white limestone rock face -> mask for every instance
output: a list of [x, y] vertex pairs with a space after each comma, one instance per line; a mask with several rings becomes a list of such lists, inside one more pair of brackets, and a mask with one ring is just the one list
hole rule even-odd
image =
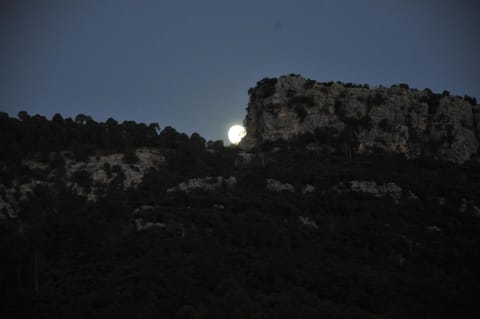
[[281, 192], [285, 191], [293, 193], [294, 191], [294, 187], [290, 184], [286, 183], [282, 183], [279, 181], [269, 178], [267, 181], [266, 187], [269, 191], [276, 192]]
[[315, 187], [312, 185], [309, 184], [305, 185], [305, 186], [302, 191], [302, 195], [307, 195], [305, 194], [311, 193], [315, 191]]
[[377, 184], [375, 181], [360, 181], [354, 180], [350, 182], [350, 189], [355, 192], [359, 192], [368, 193], [376, 197], [380, 197], [389, 196], [395, 199], [400, 199], [402, 192], [402, 188], [394, 183]]
[[337, 141], [335, 145], [346, 144], [355, 153], [369, 152], [377, 149], [401, 154], [410, 159], [423, 154], [438, 159], [459, 163], [469, 160], [478, 153], [478, 138], [480, 130], [480, 109], [461, 98], [444, 95], [434, 95], [429, 91], [412, 90], [405, 87], [395, 86], [390, 88], [380, 87], [373, 89], [336, 83], [320, 83], [306, 79], [300, 76], [284, 76], [274, 79], [265, 79], [259, 82], [255, 88], [249, 90], [250, 99], [245, 120], [247, 135], [239, 145], [247, 150], [260, 146], [266, 142], [281, 140], [289, 140], [301, 134], [319, 132]]
[[145, 221], [141, 218], [136, 218], [135, 220], [135, 224], [137, 232], [139, 232], [150, 229], [155, 228], [162, 228], [162, 229], [166, 228], [166, 224], [157, 222], [151, 222]]
[[[334, 189], [339, 192], [349, 191], [368, 194], [375, 197], [379, 198], [384, 197], [389, 197], [397, 202], [401, 199], [403, 192], [402, 188], [398, 185], [392, 182], [385, 183], [379, 184], [375, 181], [366, 181], [352, 180], [346, 184], [342, 183], [335, 186], [334, 185]], [[419, 199], [416, 195], [410, 191], [408, 191], [407, 194], [408, 199], [412, 200]]]
[[[123, 159], [124, 155], [119, 153], [101, 156], [90, 156], [86, 162], [77, 162], [66, 156], [64, 152], [55, 155], [62, 156], [65, 162], [64, 169], [66, 173], [55, 177], [54, 171], [51, 171], [47, 164], [31, 159], [26, 159], [22, 161], [22, 165], [33, 171], [41, 172], [47, 177], [46, 181], [33, 179], [26, 182], [21, 179], [15, 179], [12, 186], [7, 189], [4, 185], [0, 185], [0, 219], [13, 218], [17, 216], [19, 201], [28, 200], [36, 187], [41, 186], [50, 187], [52, 184], [50, 178], [59, 178], [65, 181], [67, 187], [74, 191], [79, 195], [86, 196], [89, 201], [96, 201], [99, 189], [108, 184], [120, 174], [120, 171], [123, 175], [123, 188], [138, 186], [141, 182], [145, 173], [150, 169], [155, 168], [165, 163], [165, 158], [157, 149], [145, 148], [135, 150], [135, 154], [138, 159], [135, 163], [129, 164], [125, 163]], [[80, 171], [84, 171], [92, 181], [92, 186], [86, 189], [78, 184], [75, 180], [74, 175]], [[106, 163], [111, 168], [111, 174], [107, 174], [105, 167]], [[112, 168], [118, 166], [116, 171]]]
[[66, 160], [66, 166], [67, 178], [71, 179], [73, 175], [76, 171], [83, 170], [87, 171], [90, 175], [92, 177], [93, 183], [107, 184], [115, 177], [115, 173], [113, 171], [112, 176], [108, 177], [105, 168], [105, 164], [107, 164], [112, 168], [115, 166], [119, 166], [125, 177], [123, 183], [125, 188], [130, 186], [134, 187], [141, 183], [144, 175], [149, 169], [157, 167], [165, 162], [164, 156], [157, 149], [143, 148], [135, 150], [135, 154], [138, 159], [139, 160], [132, 164], [125, 163], [123, 159], [124, 155], [120, 153], [116, 153], [103, 156], [92, 156], [85, 162], [77, 162], [70, 160]]
[[233, 176], [226, 178], [219, 176], [217, 177], [193, 178], [189, 179], [188, 181], [182, 182], [176, 187], [171, 188], [166, 191], [169, 192], [175, 192], [179, 191], [188, 193], [194, 190], [200, 190], [212, 192], [224, 188], [231, 190], [236, 186], [237, 182], [236, 178]]
[[440, 232], [442, 231], [441, 228], [435, 225], [430, 225], [429, 227], [428, 225], [426, 229], [431, 232]]
[[22, 165], [27, 167], [31, 170], [39, 170], [44, 171], [44, 170], [48, 169], [48, 165], [45, 163], [39, 162], [32, 159], [25, 159], [23, 160], [22, 161]]
[[299, 216], [299, 222], [304, 226], [316, 229], [318, 229], [318, 226], [316, 222], [312, 219], [308, 217]]
[[[119, 171], [123, 174], [123, 188], [138, 186], [142, 181], [144, 175], [149, 169], [153, 169], [165, 163], [165, 158], [157, 149], [147, 148], [135, 149], [135, 154], [138, 159], [135, 163], [127, 164], [123, 159], [125, 154], [117, 153], [101, 156], [92, 156], [85, 162], [76, 162], [69, 159], [65, 163], [67, 182], [68, 186], [77, 191], [78, 194], [86, 196], [89, 201], [96, 201], [98, 187], [108, 184], [117, 177], [119, 173], [113, 168], [117, 167]], [[86, 171], [92, 179], [92, 186], [90, 190], [86, 190], [71, 180], [74, 174], [79, 171]], [[112, 174], [108, 175], [105, 167], [107, 164], [110, 168]]]
[[139, 215], [145, 213], [153, 212], [155, 209], [155, 207], [153, 206], [147, 205], [143, 205], [141, 206], [136, 208], [133, 212], [134, 215]]

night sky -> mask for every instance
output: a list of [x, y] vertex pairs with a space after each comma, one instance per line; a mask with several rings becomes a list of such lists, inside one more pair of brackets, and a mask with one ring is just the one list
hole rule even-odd
[[480, 9], [480, 2], [476, 0], [407, 0], [255, 1], [245, 0], [239, 1], [81, 0], [36, 1], [0, 0], [0, 110], [14, 116], [21, 110], [51, 118], [57, 112], [68, 118], [82, 112], [100, 122], [112, 117], [120, 121], [158, 122], [162, 128], [168, 125], [188, 134], [197, 132], [209, 140], [225, 139], [229, 125], [243, 121], [248, 100], [247, 90], [262, 78], [297, 73], [319, 81], [337, 81], [383, 85], [402, 83], [421, 89], [428, 87], [437, 92], [447, 89], [453, 94], [480, 97]]

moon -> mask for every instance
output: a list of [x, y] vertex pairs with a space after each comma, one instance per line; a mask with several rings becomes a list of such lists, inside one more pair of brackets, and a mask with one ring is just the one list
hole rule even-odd
[[244, 127], [240, 125], [234, 125], [229, 129], [228, 134], [229, 141], [233, 144], [238, 144], [247, 133]]

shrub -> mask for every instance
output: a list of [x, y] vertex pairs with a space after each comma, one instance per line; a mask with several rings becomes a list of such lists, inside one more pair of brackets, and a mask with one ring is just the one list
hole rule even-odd
[[222, 151], [224, 148], [224, 144], [223, 140], [220, 140], [212, 141], [211, 140], [207, 142], [207, 149], [215, 150], [216, 151]]
[[52, 153], [50, 157], [49, 164], [50, 169], [61, 168], [63, 168], [65, 164], [65, 161], [61, 154], [56, 153]]
[[440, 101], [442, 97], [442, 95], [433, 93], [431, 90], [426, 89], [427, 94], [421, 97], [420, 102], [427, 103], [429, 108], [428, 109], [429, 114], [435, 114], [440, 104]]
[[269, 78], [265, 77], [260, 81], [258, 81], [256, 87], [254, 88], [249, 88], [248, 93], [251, 97], [256, 98], [266, 98], [272, 96], [275, 92], [275, 86], [277, 82], [277, 78]]
[[309, 89], [313, 88], [316, 83], [316, 81], [315, 80], [307, 79], [305, 83], [304, 88]]
[[128, 151], [124, 153], [123, 156], [122, 160], [127, 164], [133, 164], [137, 162], [138, 161], [138, 157], [136, 155], [134, 151]]
[[447, 133], [446, 140], [449, 145], [452, 145], [454, 143], [455, 139], [455, 130], [454, 126], [450, 124], [446, 127], [447, 131]]
[[345, 108], [344, 101], [338, 97], [335, 100], [334, 104], [335, 114], [341, 118], [343, 118], [345, 115]]
[[477, 101], [475, 97], [471, 97], [467, 95], [465, 95], [464, 98], [464, 100], [468, 102], [472, 105], [475, 106], [477, 105]]
[[300, 120], [300, 122], [303, 122], [307, 115], [307, 113], [304, 107], [302, 106], [296, 106], [294, 109], [297, 115]]
[[90, 175], [88, 171], [82, 170], [77, 170], [79, 171], [75, 171], [72, 176], [72, 181], [76, 183], [82, 187], [88, 190], [92, 184], [92, 180]]
[[256, 87], [261, 89], [261, 93], [260, 97], [265, 98], [272, 96], [275, 92], [275, 86], [277, 82], [277, 78], [264, 78], [264, 79], [260, 81], [257, 85], [258, 86]]
[[110, 164], [107, 162], [105, 162], [103, 166], [103, 168], [107, 177], [110, 178], [112, 177], [112, 170]]
[[294, 96], [296, 92], [295, 90], [291, 89], [287, 89], [286, 94], [287, 98], [288, 96], [289, 98]]
[[302, 104], [300, 105], [306, 105], [307, 107], [311, 107], [315, 105], [315, 102], [313, 96], [297, 95], [299, 96], [295, 96], [291, 97], [288, 101], [289, 106], [296, 105]]
[[425, 88], [424, 91], [425, 91], [427, 95], [429, 95], [433, 94], [432, 90], [429, 88]]
[[116, 164], [117, 165], [113, 165], [111, 168], [111, 172], [114, 173], [119, 174], [117, 173], [123, 172], [122, 168], [121, 166]]
[[369, 107], [373, 106], [377, 106], [385, 104], [385, 99], [380, 92], [375, 92], [375, 94], [371, 95], [367, 98], [367, 103]]
[[339, 133], [337, 129], [332, 127], [323, 127], [321, 128], [316, 128], [314, 131], [314, 136], [316, 140], [320, 143], [328, 143], [338, 136]]
[[346, 124], [352, 126], [352, 127], [357, 129], [359, 128], [366, 129], [370, 129], [372, 125], [371, 120], [371, 118], [367, 115], [360, 118], [345, 118], [344, 121]]
[[383, 119], [379, 122], [379, 126], [382, 130], [387, 131], [391, 131], [393, 127], [389, 120], [385, 119]]

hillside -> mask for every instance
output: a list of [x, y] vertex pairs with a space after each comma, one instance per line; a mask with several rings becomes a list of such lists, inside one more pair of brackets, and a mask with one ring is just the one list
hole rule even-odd
[[[480, 314], [476, 301], [480, 262], [480, 164], [476, 159], [474, 124], [454, 126], [454, 134], [464, 134], [465, 152], [456, 158], [459, 137], [447, 145], [429, 146], [432, 128], [426, 128], [423, 146], [415, 157], [389, 150], [385, 141], [397, 133], [396, 128], [370, 151], [347, 150], [338, 143], [335, 131], [327, 140], [315, 140], [312, 109], [306, 109], [280, 129], [271, 128], [265, 112], [262, 123], [252, 112], [260, 108], [259, 87], [252, 91], [247, 120], [248, 138], [240, 147], [225, 147], [221, 141], [205, 141], [198, 133], [187, 136], [170, 127], [161, 130], [156, 124], [108, 121], [101, 124], [82, 114], [70, 120], [57, 115], [51, 120], [23, 112], [16, 118], [0, 114], [0, 256], [0, 315], [4, 318], [429, 318], [478, 318]], [[470, 104], [453, 97], [464, 115]], [[264, 99], [283, 99], [275, 92]], [[372, 116], [372, 126], [380, 125]], [[331, 123], [340, 127], [332, 115]]]

